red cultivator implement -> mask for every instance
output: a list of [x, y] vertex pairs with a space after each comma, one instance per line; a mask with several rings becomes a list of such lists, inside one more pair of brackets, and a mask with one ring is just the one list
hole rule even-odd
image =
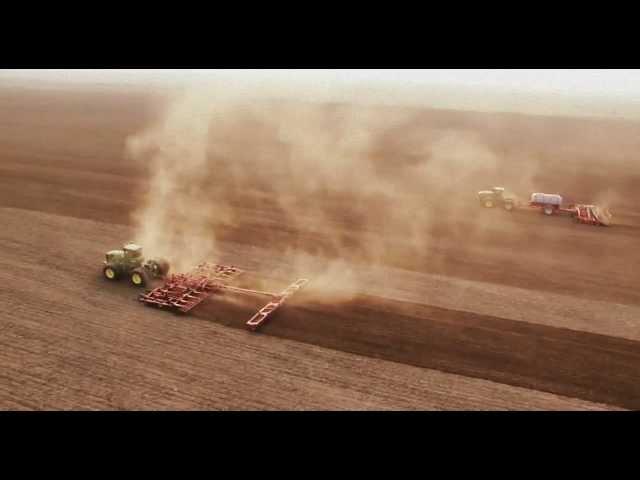
[[592, 225], [606, 226], [610, 225], [611, 219], [611, 215], [609, 211], [593, 205], [587, 205], [577, 204], [573, 206], [573, 215], [577, 222]]
[[174, 274], [166, 278], [164, 285], [139, 296], [139, 300], [149, 306], [164, 308], [181, 313], [187, 313], [203, 301], [213, 293], [225, 291], [247, 295], [259, 295], [268, 297], [272, 299], [254, 315], [246, 324], [252, 331], [257, 330], [275, 310], [281, 306], [287, 298], [308, 283], [308, 279], [301, 279], [292, 284], [279, 294], [230, 286], [229, 282], [242, 273], [242, 270], [233, 267], [215, 264], [203, 263], [187, 274]]

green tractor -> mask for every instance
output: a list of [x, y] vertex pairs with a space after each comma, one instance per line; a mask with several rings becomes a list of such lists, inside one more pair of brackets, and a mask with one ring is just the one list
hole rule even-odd
[[498, 206], [502, 207], [508, 211], [512, 211], [515, 206], [515, 199], [504, 195], [506, 190], [502, 187], [494, 187], [490, 190], [486, 190], [478, 192], [478, 198], [482, 206], [486, 208], [492, 208]]
[[105, 258], [103, 272], [105, 277], [109, 280], [115, 280], [127, 277], [134, 286], [141, 287], [148, 285], [151, 279], [162, 278], [166, 276], [169, 270], [169, 262], [163, 259], [153, 259], [145, 260], [142, 253], [142, 247], [133, 243], [125, 244], [122, 250], [113, 250], [106, 253]]

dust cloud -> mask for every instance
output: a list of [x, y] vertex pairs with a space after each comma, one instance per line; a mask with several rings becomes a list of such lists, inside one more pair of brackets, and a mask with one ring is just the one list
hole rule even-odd
[[357, 270], [360, 265], [380, 265], [397, 260], [416, 263], [428, 261], [433, 240], [443, 228], [469, 242], [486, 227], [482, 222], [458, 224], [475, 200], [476, 191], [489, 185], [483, 182], [496, 177], [498, 155], [471, 129], [423, 128], [420, 112], [404, 109], [292, 100], [259, 100], [257, 93], [230, 89], [203, 88], [187, 90], [174, 98], [163, 117], [148, 129], [128, 138], [127, 156], [145, 165], [150, 175], [145, 200], [134, 214], [136, 237], [149, 255], [170, 258], [174, 271], [186, 271], [202, 260], [215, 261], [222, 253], [224, 241], [238, 241], [276, 252], [290, 277], [313, 277], [314, 284], [331, 296], [358, 290]]

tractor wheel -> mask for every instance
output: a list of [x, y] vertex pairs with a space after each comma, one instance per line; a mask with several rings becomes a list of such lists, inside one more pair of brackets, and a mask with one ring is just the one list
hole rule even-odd
[[511, 202], [505, 202], [504, 205], [504, 209], [508, 211], [512, 211], [514, 207], [513, 203]]
[[144, 269], [140, 268], [132, 271], [130, 277], [131, 282], [134, 286], [139, 287], [143, 287], [148, 284], [148, 276]]
[[483, 202], [484, 207], [487, 208], [493, 208], [494, 205], [493, 200], [489, 199], [485, 199]]
[[168, 274], [170, 267], [169, 262], [164, 259], [152, 259], [147, 262], [144, 266], [145, 269], [151, 277], [156, 278], [164, 278]]
[[158, 274], [162, 277], [166, 276], [168, 274], [170, 267], [168, 260], [164, 259], [159, 259], [157, 260], [158, 270]]
[[114, 269], [110, 266], [105, 266], [103, 270], [103, 273], [105, 277], [109, 280], [117, 280], [118, 276], [118, 275], [115, 269]]
[[554, 212], [554, 211], [553, 207], [549, 206], [545, 206], [543, 211], [545, 215], [549, 216], [553, 214]]

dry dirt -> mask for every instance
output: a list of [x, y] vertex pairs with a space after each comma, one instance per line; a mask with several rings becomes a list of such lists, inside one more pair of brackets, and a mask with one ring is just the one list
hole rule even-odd
[[[387, 218], [364, 226], [344, 208], [345, 199], [328, 195], [323, 200], [334, 212], [322, 230], [293, 229], [268, 197], [248, 192], [229, 192], [229, 203], [244, 221], [218, 229], [221, 257], [211, 260], [235, 264], [269, 280], [275, 288], [288, 284], [286, 246], [313, 246], [308, 253], [332, 253], [338, 235], [346, 251], [369, 234], [386, 248], [380, 264], [356, 264], [359, 292], [340, 302], [315, 296], [313, 283], [293, 298], [258, 335], [245, 331], [242, 325], [260, 303], [215, 298], [185, 318], [142, 307], [130, 286], [104, 281], [99, 270], [104, 252], [133, 239], [132, 213], [143, 200], [149, 183], [144, 167], [125, 158], [125, 138], [149, 125], [162, 111], [162, 99], [142, 93], [32, 90], [0, 87], [0, 409], [639, 409], [640, 405], [640, 207], [639, 123], [618, 120], [553, 118], [420, 109], [412, 112], [410, 128], [427, 132], [443, 128], [471, 131], [500, 156], [500, 162], [490, 174], [478, 176], [476, 190], [498, 183], [525, 194], [532, 189], [566, 192], [573, 200], [607, 202], [615, 214], [614, 228], [595, 228], [530, 213], [479, 209], [471, 191], [452, 189], [469, 207], [452, 212], [426, 195], [425, 207], [441, 214], [423, 233], [429, 241], [428, 255], [388, 228]], [[389, 132], [378, 149], [379, 167], [393, 175], [411, 161]], [[394, 109], [380, 108], [382, 117]]]

